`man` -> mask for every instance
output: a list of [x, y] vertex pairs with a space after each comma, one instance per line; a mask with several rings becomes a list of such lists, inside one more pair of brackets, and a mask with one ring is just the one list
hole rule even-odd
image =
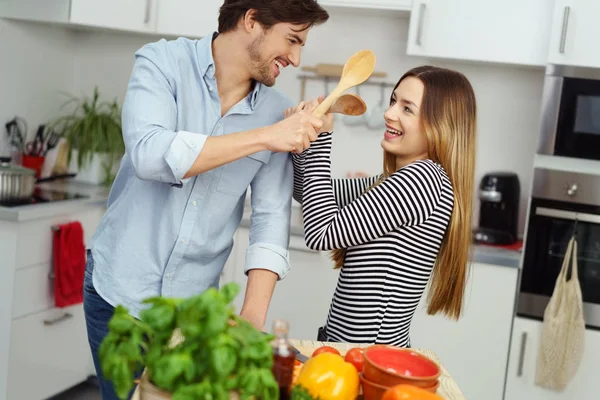
[[151, 296], [184, 297], [198, 294], [218, 284], [220, 273], [231, 251], [234, 233], [241, 220], [247, 188], [251, 188], [252, 217], [245, 269], [248, 279], [241, 315], [259, 329], [263, 328], [269, 303], [277, 280], [283, 278], [289, 270], [288, 250], [292, 186], [292, 166], [289, 151], [301, 152], [314, 140], [323, 121], [301, 112], [283, 120], [284, 110], [293, 104], [272, 88], [281, 70], [290, 65], [299, 66], [301, 48], [306, 41], [310, 27], [327, 21], [329, 15], [313, 0], [226, 0], [220, 9], [218, 34], [195, 41], [180, 38], [174, 41], [161, 40], [143, 47], [137, 52], [123, 108], [122, 122], [126, 153], [110, 193], [107, 210], [89, 246], [86, 272], [84, 304], [89, 341], [104, 400], [116, 398], [111, 383], [103, 380], [97, 351], [107, 332], [107, 325], [116, 305], [125, 305], [136, 318], [142, 308], [141, 300]]

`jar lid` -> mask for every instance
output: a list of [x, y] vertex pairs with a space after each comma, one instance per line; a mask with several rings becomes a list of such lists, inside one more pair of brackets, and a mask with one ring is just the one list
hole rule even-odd
[[36, 171], [32, 169], [16, 165], [11, 163], [11, 157], [0, 157], [0, 172], [4, 172], [20, 174], [25, 175], [35, 175]]

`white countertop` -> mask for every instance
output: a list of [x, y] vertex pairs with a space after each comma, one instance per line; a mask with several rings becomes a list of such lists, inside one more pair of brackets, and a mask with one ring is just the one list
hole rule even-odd
[[[76, 199], [12, 207], [0, 207], [0, 221], [11, 221], [18, 222], [46, 218], [70, 213], [79, 208], [89, 207], [90, 205], [99, 206], [105, 206], [110, 189], [104, 186], [98, 186], [66, 180], [65, 181], [40, 184], [39, 186], [45, 189], [77, 193], [89, 197], [82, 199]], [[489, 246], [481, 245], [474, 245], [472, 261], [477, 262], [519, 268], [522, 252]], [[301, 208], [298, 203], [293, 201], [290, 231], [292, 235], [304, 236]], [[249, 196], [246, 200], [246, 207], [240, 226], [250, 227], [250, 207]]]
[[63, 214], [67, 214], [81, 208], [89, 207], [90, 205], [105, 206], [111, 188], [93, 185], [67, 180], [39, 184], [38, 187], [49, 190], [80, 194], [88, 197], [85, 198], [64, 200], [51, 202], [10, 207], [0, 206], [0, 221], [12, 221], [17, 222], [48, 218]]

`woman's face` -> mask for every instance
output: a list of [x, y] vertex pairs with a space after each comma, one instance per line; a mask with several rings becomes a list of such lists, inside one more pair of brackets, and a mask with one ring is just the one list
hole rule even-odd
[[389, 108], [384, 114], [384, 118], [386, 122], [386, 129], [381, 145], [384, 150], [396, 156], [396, 168], [398, 169], [416, 160], [428, 158], [427, 140], [422, 128], [420, 113], [424, 90], [424, 85], [420, 79], [413, 77], [406, 77], [393, 92]]

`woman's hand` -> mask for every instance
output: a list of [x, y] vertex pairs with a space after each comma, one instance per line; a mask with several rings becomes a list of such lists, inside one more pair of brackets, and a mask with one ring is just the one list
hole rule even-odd
[[[302, 101], [296, 106], [289, 108], [284, 111], [284, 117], [286, 118], [293, 114], [298, 113], [296, 112], [304, 111], [308, 113], [312, 113], [320, 103], [324, 100], [324, 96], [319, 96], [318, 98], [308, 102]], [[324, 122], [319, 132], [332, 132], [334, 127], [334, 117], [332, 113], [327, 113], [320, 119]]]

